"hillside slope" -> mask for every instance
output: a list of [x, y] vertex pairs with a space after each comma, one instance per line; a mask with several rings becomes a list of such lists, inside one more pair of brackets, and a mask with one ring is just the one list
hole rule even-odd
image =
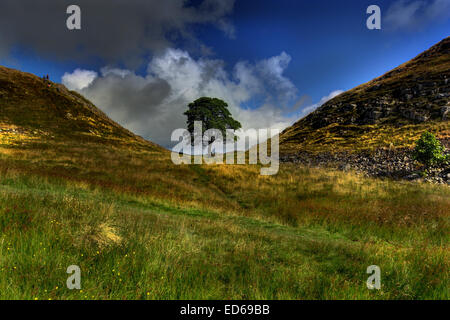
[[419, 134], [425, 130], [434, 131], [446, 144], [450, 136], [450, 36], [415, 58], [380, 77], [346, 92], [327, 102], [315, 111], [282, 132], [280, 139], [282, 153], [293, 153], [299, 151], [334, 151], [367, 149], [379, 147], [410, 147]]
[[9, 138], [13, 140], [17, 136], [22, 140], [63, 139], [74, 139], [78, 141], [93, 141], [107, 143], [127, 143], [154, 148], [159, 147], [133, 134], [110, 119], [100, 110], [84, 97], [73, 91], [69, 91], [65, 86], [43, 79], [31, 74], [0, 66], [0, 129], [4, 135], [10, 133]]
[[[173, 165], [168, 152], [138, 138], [111, 121], [84, 99], [62, 87], [16, 71], [2, 69], [0, 107], [1, 124], [0, 141], [0, 299], [252, 299], [448, 299], [449, 261], [448, 223], [450, 210], [450, 191], [447, 187], [428, 184], [407, 184], [366, 178], [343, 172], [305, 168], [283, 163], [277, 176], [261, 176], [258, 165]], [[374, 263], [383, 270], [382, 290], [368, 290], [366, 268]], [[66, 287], [67, 267], [75, 264], [82, 269], [82, 290], [70, 290]]]

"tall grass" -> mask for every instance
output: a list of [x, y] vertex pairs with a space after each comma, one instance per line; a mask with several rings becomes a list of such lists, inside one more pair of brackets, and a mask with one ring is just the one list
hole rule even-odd
[[[0, 299], [448, 299], [450, 191], [449, 187], [371, 179], [348, 173], [283, 165], [278, 176], [259, 176], [259, 166], [172, 166], [168, 154], [146, 149], [135, 149], [62, 141], [51, 141], [18, 146], [0, 145]], [[366, 267], [377, 264], [382, 269], [382, 290], [369, 291], [366, 286]], [[74, 263], [82, 269], [82, 290], [69, 290], [66, 286], [66, 268]]]

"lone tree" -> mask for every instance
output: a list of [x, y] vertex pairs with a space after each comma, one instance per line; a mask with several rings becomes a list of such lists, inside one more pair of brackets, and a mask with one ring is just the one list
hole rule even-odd
[[446, 160], [446, 156], [444, 154], [444, 148], [440, 141], [433, 134], [429, 132], [425, 132], [417, 142], [415, 148], [413, 152], [413, 158], [428, 167], [439, 163]]
[[[226, 131], [228, 129], [237, 130], [241, 128], [241, 123], [234, 119], [228, 109], [228, 104], [222, 100], [215, 98], [203, 97], [196, 100], [188, 105], [189, 109], [183, 114], [187, 116], [187, 128], [191, 135], [191, 141], [193, 144], [194, 126], [194, 121], [202, 121], [202, 137], [206, 130], [212, 129], [216, 129], [221, 132], [225, 143]], [[215, 141], [213, 137], [208, 143], [209, 144]]]

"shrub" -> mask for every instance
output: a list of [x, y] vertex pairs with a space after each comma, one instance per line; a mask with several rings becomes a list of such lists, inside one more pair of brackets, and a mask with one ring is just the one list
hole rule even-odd
[[416, 143], [415, 148], [413, 152], [413, 158], [423, 164], [427, 166], [435, 165], [447, 159], [444, 154], [444, 148], [440, 141], [435, 137], [435, 135], [429, 132], [425, 132]]

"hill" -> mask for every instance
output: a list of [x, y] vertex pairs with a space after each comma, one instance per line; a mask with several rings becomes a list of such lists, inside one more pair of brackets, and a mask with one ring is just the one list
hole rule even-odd
[[17, 137], [23, 144], [23, 140], [40, 140], [57, 139], [116, 144], [127, 144], [144, 146], [152, 148], [159, 148], [159, 147], [133, 134], [110, 119], [100, 110], [84, 97], [74, 91], [70, 91], [64, 86], [28, 73], [0, 66], [0, 129], [3, 133], [3, 138], [6, 138], [6, 133], [10, 133], [9, 138], [11, 142]]
[[427, 130], [435, 133], [448, 146], [450, 138], [450, 36], [410, 61], [379, 77], [344, 93], [329, 101], [310, 114], [282, 132], [280, 139], [280, 151], [284, 154], [293, 154], [303, 151], [313, 152], [360, 151], [386, 147], [395, 148], [410, 148], [421, 133]]
[[[149, 142], [144, 141], [113, 122], [86, 100], [61, 86], [18, 71], [2, 68], [0, 91], [0, 249], [0, 299], [263, 299], [448, 299], [449, 261], [448, 230], [450, 195], [449, 187], [418, 183], [400, 183], [367, 178], [339, 171], [304, 168], [283, 163], [277, 176], [261, 176], [258, 165], [174, 165], [170, 159], [170, 153]], [[366, 268], [375, 264], [382, 269], [382, 290], [368, 290]], [[70, 290], [66, 287], [67, 267], [75, 264], [81, 268], [81, 290]]]

